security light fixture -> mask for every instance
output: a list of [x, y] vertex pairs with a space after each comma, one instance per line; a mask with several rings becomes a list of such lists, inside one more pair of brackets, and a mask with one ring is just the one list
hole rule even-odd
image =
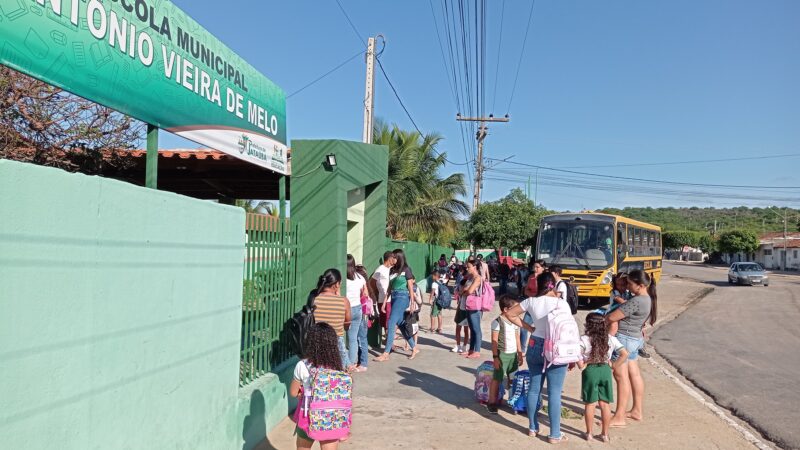
[[337, 165], [336, 159], [336, 155], [334, 154], [327, 154], [326, 157], [325, 162], [328, 167], [328, 168], [332, 169], [333, 168]]

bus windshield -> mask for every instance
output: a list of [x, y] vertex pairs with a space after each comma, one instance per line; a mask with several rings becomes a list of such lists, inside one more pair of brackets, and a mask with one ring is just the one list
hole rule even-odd
[[537, 254], [537, 259], [543, 259], [547, 265], [556, 264], [566, 268], [592, 270], [609, 268], [614, 263], [614, 223], [583, 220], [581, 221], [559, 221], [543, 222], [540, 232]]

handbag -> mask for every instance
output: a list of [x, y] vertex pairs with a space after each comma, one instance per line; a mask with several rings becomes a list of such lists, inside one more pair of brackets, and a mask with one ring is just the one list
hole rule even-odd
[[461, 323], [462, 321], [466, 319], [466, 311], [459, 309], [458, 309], [454, 317], [454, 322], [457, 324]]

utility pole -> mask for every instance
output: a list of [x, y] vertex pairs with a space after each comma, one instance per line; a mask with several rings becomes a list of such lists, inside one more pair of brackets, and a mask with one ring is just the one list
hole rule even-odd
[[478, 144], [478, 152], [476, 161], [475, 178], [475, 183], [473, 203], [473, 211], [476, 210], [480, 202], [480, 197], [482, 185], [484, 168], [483, 161], [483, 142], [488, 133], [487, 132], [486, 122], [509, 122], [510, 120], [507, 115], [502, 118], [495, 118], [490, 113], [489, 117], [463, 117], [458, 113], [456, 119], [458, 121], [462, 121], [479, 122], [479, 128], [476, 133], [476, 137]]
[[364, 102], [364, 127], [362, 137], [362, 141], [369, 144], [372, 143], [373, 135], [374, 100], [374, 84], [375, 42], [375, 38], [371, 36], [368, 40], [368, 46], [366, 56], [366, 82]]

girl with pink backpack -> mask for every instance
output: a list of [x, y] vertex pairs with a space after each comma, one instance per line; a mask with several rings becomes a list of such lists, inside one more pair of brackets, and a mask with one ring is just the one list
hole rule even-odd
[[297, 363], [288, 393], [299, 400], [293, 419], [296, 423], [296, 449], [301, 450], [311, 449], [315, 441], [319, 441], [322, 450], [336, 450], [340, 441], [349, 437], [352, 420], [352, 377], [344, 370], [336, 332], [328, 323], [317, 323], [308, 330], [303, 359]]
[[[526, 358], [531, 377], [527, 400], [529, 421], [529, 435], [537, 436], [540, 431], [537, 415], [542, 406], [542, 390], [546, 381], [548, 398], [548, 413], [550, 421], [549, 442], [555, 444], [566, 442], [568, 437], [560, 432], [561, 406], [561, 396], [567, 372], [577, 363], [581, 354], [579, 330], [566, 300], [560, 298], [556, 290], [556, 281], [551, 273], [545, 272], [536, 278], [537, 290], [536, 297], [532, 297], [511, 308], [508, 314], [514, 324], [531, 332]], [[533, 318], [532, 326], [520, 320], [520, 316], [527, 313]]]

